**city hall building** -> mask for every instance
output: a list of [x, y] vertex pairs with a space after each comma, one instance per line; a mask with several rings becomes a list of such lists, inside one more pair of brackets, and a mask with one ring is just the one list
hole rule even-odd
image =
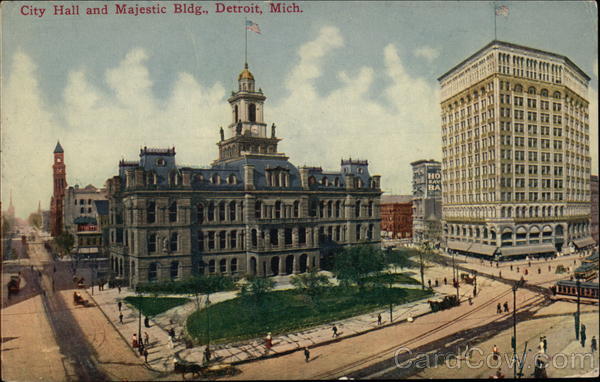
[[274, 123], [269, 128], [264, 119], [264, 103], [266, 98], [261, 89], [256, 90], [254, 77], [247, 67], [238, 76], [239, 89], [227, 100], [231, 106], [231, 122], [225, 131], [221, 127], [217, 159], [207, 168], [177, 166], [175, 148], [142, 148], [137, 161], [119, 161], [119, 174], [107, 180], [107, 190], [109, 202], [109, 248], [111, 268], [114, 276], [126, 280], [132, 285], [142, 282], [173, 280], [196, 274], [251, 275], [266, 276], [301, 273], [313, 268], [320, 269], [322, 243], [335, 243], [341, 246], [360, 244], [377, 245], [380, 241], [380, 176], [370, 175], [367, 161], [342, 159], [340, 171], [325, 171], [319, 167], [296, 167], [277, 148], [279, 141]]
[[590, 131], [587, 93], [590, 78], [566, 56], [499, 41], [493, 41], [438, 78], [441, 88], [442, 150], [442, 178], [443, 226], [446, 248], [462, 253], [484, 256], [500, 256], [504, 257], [553, 254], [567, 248], [586, 248], [595, 243], [590, 235]]

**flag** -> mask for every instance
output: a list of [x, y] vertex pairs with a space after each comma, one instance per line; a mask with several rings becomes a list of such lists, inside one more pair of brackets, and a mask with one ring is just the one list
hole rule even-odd
[[258, 34], [262, 34], [261, 33], [259, 25], [250, 20], [246, 20], [246, 29], [254, 32]]
[[496, 7], [495, 10], [495, 15], [498, 16], [508, 16], [509, 14], [509, 9], [507, 6], [503, 5], [502, 6]]

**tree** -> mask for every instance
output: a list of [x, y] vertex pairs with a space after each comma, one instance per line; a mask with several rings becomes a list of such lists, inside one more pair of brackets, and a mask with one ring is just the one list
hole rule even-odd
[[384, 256], [381, 250], [375, 247], [363, 245], [361, 246], [354, 246], [345, 248], [335, 255], [335, 259], [334, 272], [337, 278], [345, 285], [355, 284], [362, 290], [365, 284], [365, 277], [372, 273], [379, 272], [384, 268]]
[[411, 262], [408, 258], [407, 254], [401, 251], [388, 249], [385, 254], [385, 260], [386, 264], [390, 264], [394, 266], [394, 272], [396, 273], [398, 267], [402, 268], [409, 266]]
[[323, 294], [324, 290], [331, 285], [331, 283], [326, 275], [320, 275], [316, 270], [312, 269], [309, 273], [293, 276], [291, 280], [291, 284], [297, 289], [302, 291], [313, 299], [316, 299]]
[[54, 238], [54, 243], [58, 249], [61, 255], [65, 255], [70, 253], [74, 246], [75, 240], [74, 236], [66, 230], [62, 230], [64, 231], [58, 236]]
[[273, 289], [275, 285], [275, 282], [269, 278], [251, 277], [241, 286], [239, 294], [240, 297], [252, 300], [253, 301], [258, 304], [264, 299], [265, 295]]
[[28, 220], [29, 225], [38, 229], [40, 229], [42, 225], [42, 217], [40, 213], [34, 212], [29, 215]]

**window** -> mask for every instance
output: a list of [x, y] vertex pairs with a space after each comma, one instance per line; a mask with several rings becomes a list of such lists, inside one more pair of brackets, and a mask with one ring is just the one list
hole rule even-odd
[[198, 247], [200, 251], [203, 251], [204, 247], [204, 234], [202, 231], [198, 231]]
[[149, 254], [150, 253], [156, 252], [156, 242], [157, 238], [156, 234], [153, 233], [148, 236], [147, 246], [147, 250]]
[[151, 281], [155, 281], [157, 278], [157, 270], [158, 266], [157, 263], [152, 263], [149, 265], [148, 272], [148, 280]]
[[299, 218], [299, 201], [295, 201], [293, 205], [293, 216], [297, 218], [298, 216]]
[[171, 234], [170, 241], [170, 251], [174, 252], [178, 251], [178, 234], [179, 233], [175, 232]]
[[279, 201], [278, 200], [275, 204], [275, 218], [280, 219], [282, 216], [282, 203]]
[[176, 222], [177, 220], [177, 202], [175, 201], [171, 203], [168, 210], [169, 222]]
[[237, 249], [237, 232], [238, 231], [234, 230], [230, 232], [230, 247], [235, 249], [236, 247]]
[[252, 122], [256, 122], [256, 105], [252, 103], [248, 106], [249, 121]]
[[222, 249], [226, 248], [226, 232], [224, 231], [220, 231], [219, 234], [219, 248]]
[[215, 248], [215, 233], [212, 231], [208, 233], [208, 249], [211, 250]]
[[238, 268], [237, 270], [238, 263], [237, 258], [233, 258], [231, 261], [230, 268], [231, 266], [231, 272], [233, 273], [237, 272]]
[[170, 267], [170, 275], [171, 279], [175, 279], [179, 277], [179, 262], [177, 261], [172, 261]]
[[226, 259], [221, 259], [219, 264], [220, 266], [220, 271], [221, 273], [225, 273], [226, 271]]
[[355, 205], [355, 215], [356, 217], [360, 217], [361, 215], [361, 202], [359, 201], [357, 201]]
[[154, 223], [156, 220], [156, 203], [152, 201], [149, 201], [147, 205], [147, 223]]
[[219, 221], [224, 221], [225, 219], [225, 204], [224, 202], [220, 202], [219, 205]]
[[196, 211], [197, 219], [198, 223], [202, 223], [204, 220], [204, 208], [203, 204], [198, 204], [197, 207]]
[[260, 201], [256, 201], [255, 206], [255, 218], [261, 218], [262, 216], [262, 204]]
[[229, 205], [229, 220], [231, 221], [235, 221], [236, 219], [236, 203], [235, 201], [231, 201]]
[[215, 207], [213, 202], [210, 202], [208, 206], [208, 220], [210, 221], [214, 221], [215, 219]]

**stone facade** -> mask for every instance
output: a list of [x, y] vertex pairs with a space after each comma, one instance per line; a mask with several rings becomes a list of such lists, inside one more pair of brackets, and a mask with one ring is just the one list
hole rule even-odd
[[111, 268], [115, 277], [123, 278], [130, 283], [179, 279], [195, 274], [256, 275], [260, 276], [298, 273], [321, 267], [321, 244], [335, 242], [342, 246], [363, 243], [377, 245], [380, 241], [380, 177], [369, 174], [367, 161], [341, 160], [341, 171], [325, 171], [318, 167], [295, 167], [283, 153], [277, 153], [276, 125], [268, 129], [263, 114], [264, 95], [261, 90], [255, 91], [253, 74], [246, 67], [238, 76], [239, 88], [229, 99], [233, 116], [227, 132], [220, 128], [219, 158], [208, 168], [181, 167], [176, 165], [174, 148], [163, 149], [141, 148], [139, 161], [120, 161], [118, 175], [107, 181], [109, 208], [109, 248]]
[[590, 138], [588, 88], [590, 78], [567, 57], [500, 41], [493, 41], [438, 79], [441, 84], [443, 225], [447, 248], [467, 253], [488, 256], [518, 256], [552, 254], [569, 246], [580, 246], [590, 241]]
[[591, 235], [597, 245], [600, 244], [599, 225], [599, 180], [597, 175], [591, 175], [590, 181], [591, 195], [591, 212], [590, 227]]

